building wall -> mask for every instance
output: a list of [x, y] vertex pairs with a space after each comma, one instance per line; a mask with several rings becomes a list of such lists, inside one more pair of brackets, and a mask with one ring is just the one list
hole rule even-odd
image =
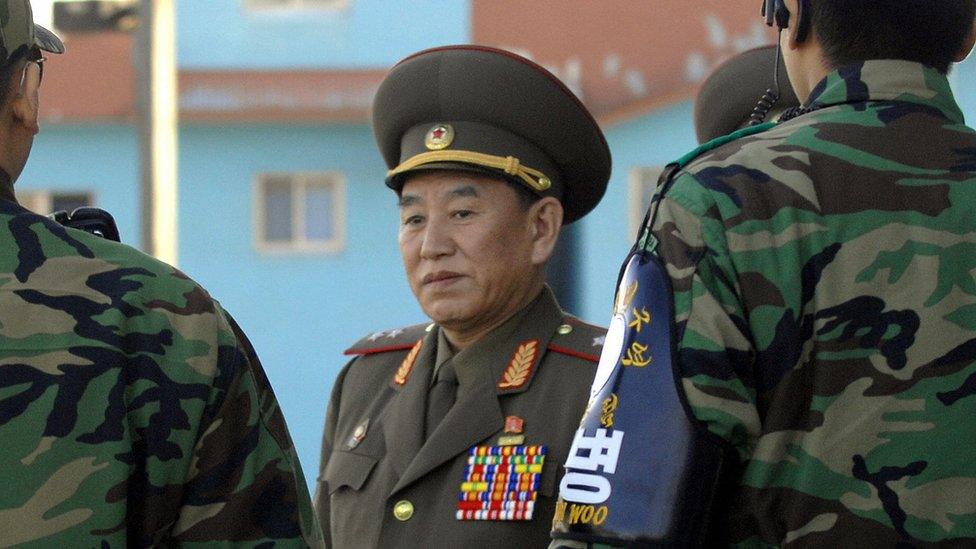
[[409, 53], [432, 46], [468, 42], [470, 11], [467, 0], [411, 0], [407, 2], [391, 2], [387, 0], [343, 0], [347, 7], [334, 10], [255, 10], [244, 7], [247, 0], [180, 0], [177, 5], [177, 22], [180, 66], [186, 69], [222, 68], [251, 69], [257, 68], [282, 69], [309, 67], [334, 69], [387, 67]]
[[971, 55], [968, 59], [962, 63], [956, 65], [950, 75], [950, 80], [955, 94], [962, 108], [966, 118], [967, 123], [971, 126], [976, 126], [976, 55]]
[[[366, 125], [308, 126], [269, 125], [265, 126], [189, 126], [181, 130], [180, 250], [181, 268], [209, 290], [239, 322], [253, 342], [281, 404], [309, 483], [313, 483], [318, 469], [320, 443], [326, 406], [333, 382], [345, 360], [342, 351], [371, 332], [425, 321], [406, 283], [397, 245], [399, 216], [394, 193], [383, 185], [385, 168], [373, 144], [371, 132]], [[261, 172], [328, 171], [340, 171], [345, 178], [347, 237], [343, 251], [334, 254], [270, 253], [258, 251], [254, 244], [255, 175]]]
[[650, 114], [606, 128], [605, 132], [613, 157], [613, 171], [606, 195], [594, 211], [581, 221], [581, 270], [579, 274], [582, 288], [580, 317], [603, 326], [608, 322], [619, 269], [634, 240], [635, 233], [630, 220], [631, 199], [630, 184], [632, 169], [643, 167], [661, 167], [678, 158], [696, 146], [692, 123], [692, 102], [684, 102], [654, 112]]
[[57, 191], [68, 192], [83, 191], [93, 193], [94, 204], [109, 211], [114, 215], [124, 242], [138, 247], [140, 241], [139, 200], [139, 168], [137, 134], [133, 127], [121, 124], [109, 125], [62, 125], [46, 124], [36, 138], [30, 158], [15, 188], [19, 191]]
[[[180, 266], [212, 291], [247, 331], [261, 357], [288, 421], [309, 484], [314, 487], [326, 406], [334, 379], [345, 361], [341, 351], [373, 331], [426, 321], [405, 281], [396, 241], [398, 214], [393, 193], [382, 184], [385, 169], [367, 124], [302, 126], [289, 125], [191, 126], [181, 130]], [[179, 63], [182, 69], [385, 69], [409, 54], [428, 47], [469, 42], [469, 9], [467, 0], [413, 0], [404, 3], [381, 0], [346, 0], [347, 7], [336, 11], [257, 12], [244, 9], [244, 0], [181, 1], [177, 4]], [[262, 171], [325, 171], [338, 170], [345, 175], [347, 237], [344, 250], [333, 255], [259, 253], [254, 244], [252, 213], [255, 197], [255, 175]], [[222, 232], [215, 220], [235, 229]], [[219, 19], [219, 40], [215, 40], [213, 29]]]

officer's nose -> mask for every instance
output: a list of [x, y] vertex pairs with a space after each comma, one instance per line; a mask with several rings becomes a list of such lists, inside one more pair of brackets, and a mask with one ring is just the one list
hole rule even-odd
[[450, 226], [446, 219], [443, 220], [433, 216], [427, 222], [423, 235], [420, 254], [423, 259], [435, 259], [452, 254], [455, 248], [455, 244], [453, 238]]

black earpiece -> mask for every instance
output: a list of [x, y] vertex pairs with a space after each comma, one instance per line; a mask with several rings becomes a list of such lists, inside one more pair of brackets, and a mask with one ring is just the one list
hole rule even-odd
[[[763, 0], [762, 9], [762, 14], [765, 19], [767, 25], [771, 27], [775, 25], [780, 30], [790, 28], [789, 21], [790, 13], [785, 4], [784, 0]], [[809, 33], [810, 24], [809, 15], [809, 0], [797, 0], [797, 11], [796, 24], [791, 30], [791, 37], [795, 42], [800, 43], [806, 39]]]
[[809, 33], [811, 22], [811, 17], [809, 5], [809, 0], [798, 0], [797, 5], [797, 23], [796, 27], [793, 31], [793, 40], [799, 43], [805, 41]]

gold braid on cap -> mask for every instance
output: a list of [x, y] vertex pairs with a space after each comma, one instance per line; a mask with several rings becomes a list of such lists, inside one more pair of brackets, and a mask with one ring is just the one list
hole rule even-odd
[[476, 165], [501, 170], [506, 174], [519, 177], [531, 188], [538, 192], [543, 192], [549, 189], [552, 184], [551, 180], [540, 171], [521, 165], [519, 159], [511, 156], [503, 157], [468, 151], [450, 150], [441, 150], [422, 153], [412, 157], [395, 168], [388, 171], [387, 176], [391, 177], [409, 171], [426, 164], [440, 162], [457, 162]]

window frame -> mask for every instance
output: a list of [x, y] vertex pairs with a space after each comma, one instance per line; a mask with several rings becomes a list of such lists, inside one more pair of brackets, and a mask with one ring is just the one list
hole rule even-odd
[[47, 215], [54, 213], [53, 206], [56, 196], [60, 195], [73, 196], [86, 196], [88, 200], [88, 207], [97, 207], [97, 202], [96, 193], [91, 190], [69, 189], [45, 189], [24, 189], [15, 191], [16, 196], [20, 205], [29, 210], [40, 215]]
[[[346, 179], [340, 171], [269, 171], [256, 174], [254, 184], [253, 238], [255, 249], [262, 253], [271, 254], [293, 253], [316, 254], [337, 254], [345, 249], [346, 239]], [[268, 241], [266, 233], [266, 205], [265, 200], [266, 186], [270, 179], [288, 179], [291, 192], [292, 238], [287, 241]], [[323, 184], [334, 189], [333, 204], [334, 234], [332, 238], [327, 240], [311, 240], [307, 238], [305, 223], [307, 189], [311, 185]]]

